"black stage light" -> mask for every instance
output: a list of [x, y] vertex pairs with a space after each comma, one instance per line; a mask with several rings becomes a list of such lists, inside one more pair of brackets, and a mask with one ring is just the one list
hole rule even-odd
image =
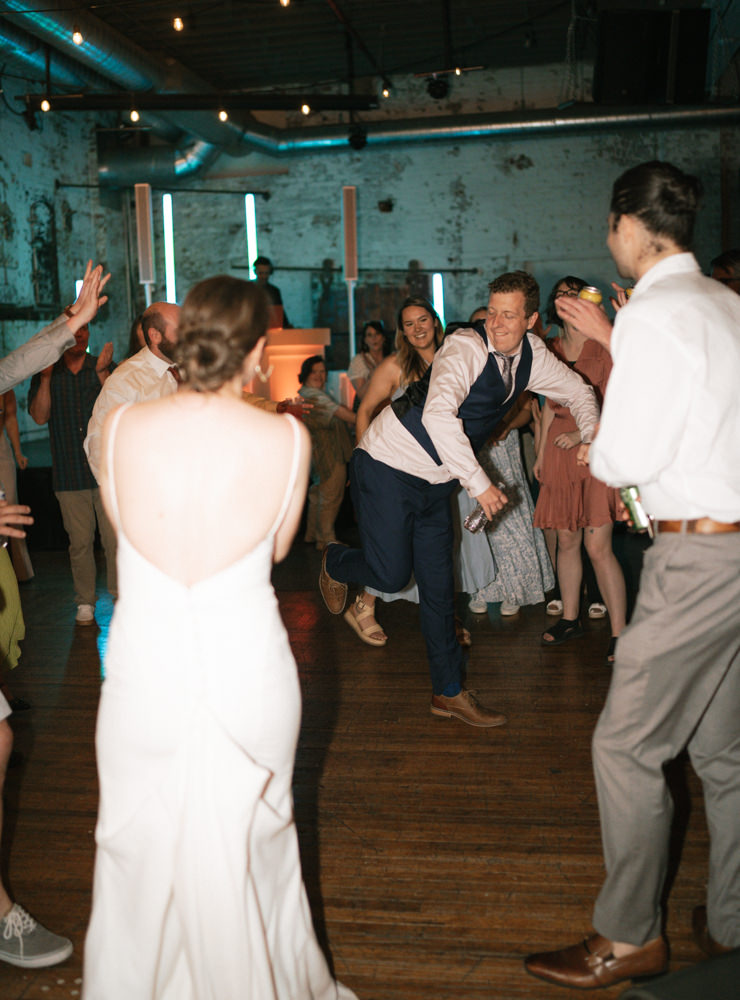
[[427, 79], [427, 90], [430, 96], [435, 99], [441, 100], [447, 97], [449, 93], [449, 82], [446, 76], [433, 76]]
[[362, 125], [353, 125], [350, 129], [348, 137], [349, 144], [354, 150], [359, 151], [363, 149], [367, 144], [367, 129]]

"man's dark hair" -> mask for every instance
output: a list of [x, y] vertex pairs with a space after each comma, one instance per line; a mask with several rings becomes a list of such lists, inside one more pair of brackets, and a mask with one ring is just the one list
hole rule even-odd
[[274, 269], [272, 262], [269, 257], [260, 255], [254, 260], [253, 267], [256, 271], [257, 266], [268, 266], [270, 269], [270, 273], [271, 275]]
[[720, 269], [729, 271], [736, 277], [740, 278], [740, 248], [726, 250], [712, 260], [710, 266], [711, 270]]
[[502, 274], [489, 284], [489, 293], [507, 293], [521, 291], [524, 296], [526, 317], [530, 316], [538, 310], [540, 295], [539, 285], [533, 276], [527, 272], [522, 270]]
[[692, 242], [695, 217], [702, 191], [701, 183], [698, 178], [684, 173], [669, 162], [651, 161], [639, 165], [624, 172], [614, 183], [610, 207], [615, 227], [622, 215], [636, 216], [655, 239], [657, 249], [664, 249], [660, 244], [660, 237], [666, 237], [683, 250], [689, 249]]

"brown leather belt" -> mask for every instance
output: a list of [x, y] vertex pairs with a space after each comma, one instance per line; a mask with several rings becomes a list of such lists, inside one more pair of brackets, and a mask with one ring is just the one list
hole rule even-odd
[[690, 520], [659, 520], [654, 523], [658, 532], [697, 534], [710, 534], [736, 532], [740, 531], [740, 522], [729, 523], [716, 521], [707, 517]]

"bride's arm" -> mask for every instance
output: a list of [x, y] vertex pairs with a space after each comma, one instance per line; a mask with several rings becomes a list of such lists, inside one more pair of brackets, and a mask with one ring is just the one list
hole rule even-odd
[[[294, 488], [285, 516], [275, 535], [275, 545], [273, 559], [276, 563], [284, 559], [288, 552], [299, 525], [306, 494], [310, 464], [311, 450], [309, 434], [305, 427], [301, 424], [299, 428], [299, 446], [300, 450], [298, 471]], [[293, 433], [286, 423], [285, 430], [289, 432], [292, 440]]]

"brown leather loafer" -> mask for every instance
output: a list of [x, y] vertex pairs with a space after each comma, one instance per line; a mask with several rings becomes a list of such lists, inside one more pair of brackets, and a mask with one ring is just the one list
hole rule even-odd
[[329, 546], [327, 545], [323, 551], [319, 581], [319, 589], [329, 612], [338, 616], [345, 608], [348, 590], [348, 586], [333, 579], [326, 570], [326, 560]]
[[667, 969], [668, 959], [667, 946], [662, 938], [654, 939], [635, 952], [620, 958], [613, 956], [611, 942], [599, 934], [593, 934], [578, 944], [555, 951], [529, 955], [524, 961], [526, 970], [532, 975], [557, 985], [583, 989], [603, 988], [625, 980], [658, 975]]
[[507, 720], [503, 714], [492, 712], [481, 705], [475, 696], [474, 692], [464, 689], [455, 697], [449, 697], [442, 695], [432, 695], [430, 710], [433, 715], [449, 718], [454, 717], [470, 725], [478, 727], [493, 727], [505, 724]]
[[692, 915], [692, 929], [694, 940], [702, 952], [706, 955], [711, 957], [726, 953], [734, 949], [723, 945], [713, 939], [708, 930], [706, 906], [701, 905], [694, 908]]

